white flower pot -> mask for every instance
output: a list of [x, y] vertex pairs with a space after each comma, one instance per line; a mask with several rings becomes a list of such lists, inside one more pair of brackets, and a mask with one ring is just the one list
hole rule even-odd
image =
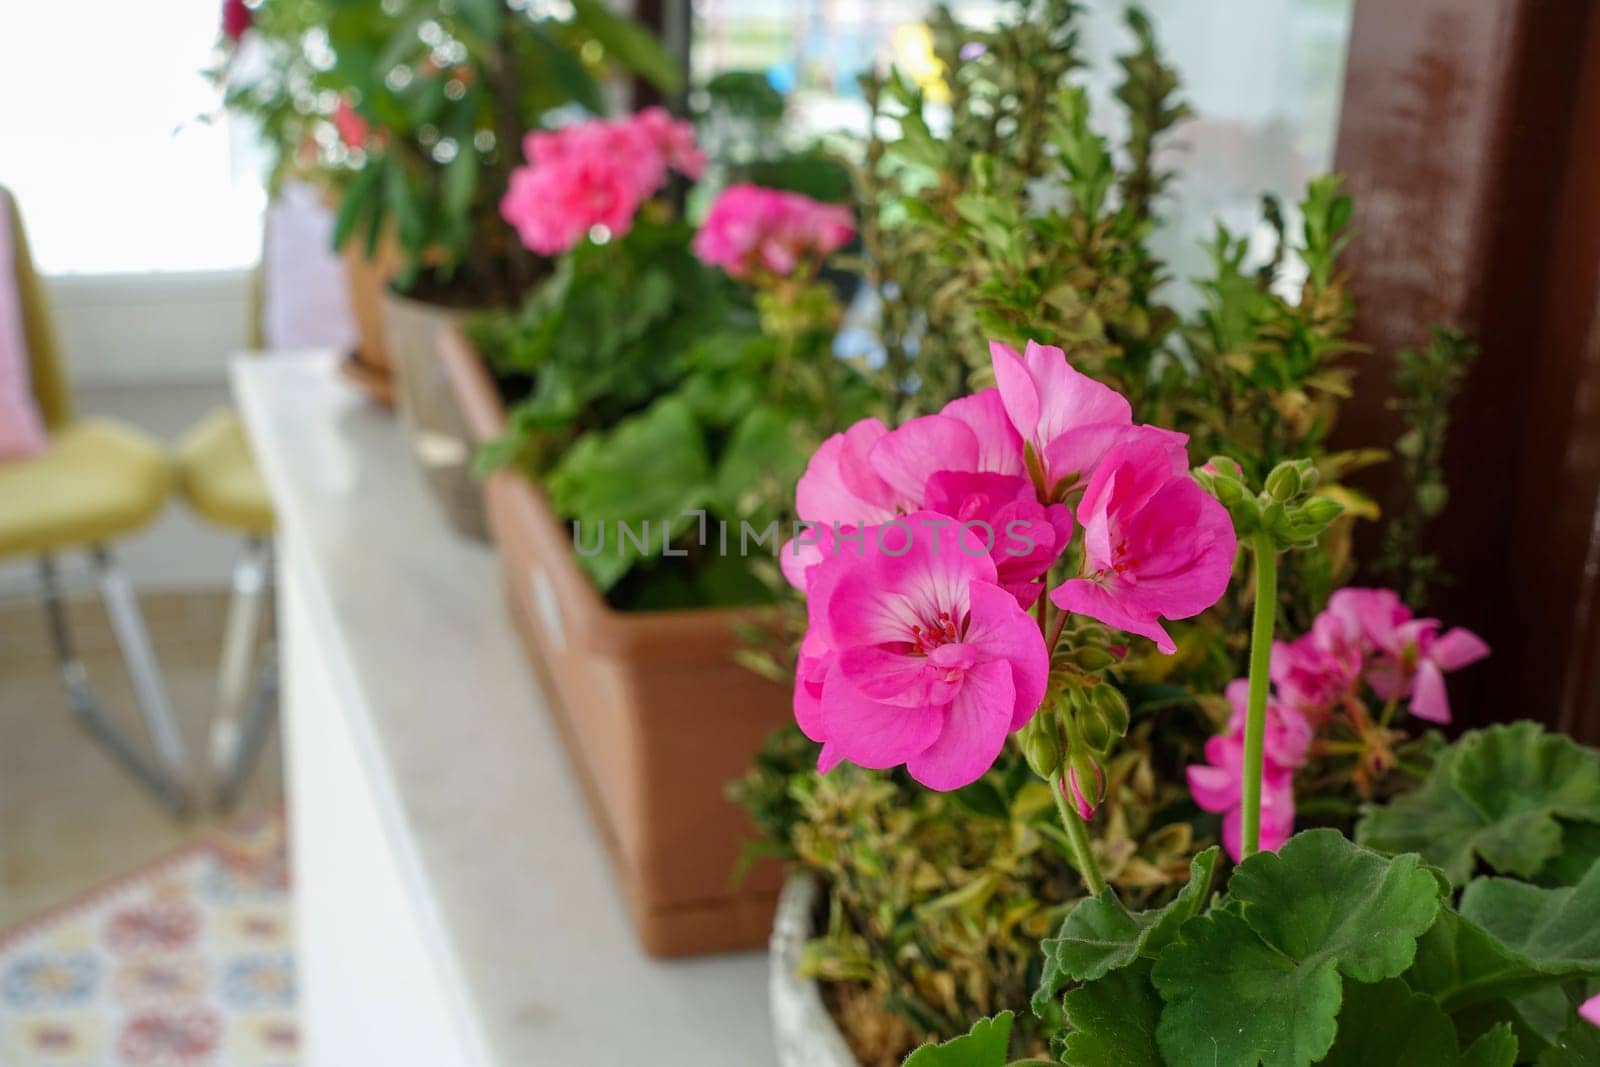
[[823, 1002], [819, 982], [797, 976], [803, 948], [814, 933], [813, 920], [820, 887], [814, 876], [799, 871], [788, 876], [780, 895], [770, 945], [770, 1006], [780, 1067], [860, 1067]]

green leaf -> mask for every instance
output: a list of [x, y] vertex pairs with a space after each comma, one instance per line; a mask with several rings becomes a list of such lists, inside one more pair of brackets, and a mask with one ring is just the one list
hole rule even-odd
[[715, 480], [715, 502], [720, 514], [731, 518], [752, 515], [755, 509], [747, 505], [744, 497], [760, 490], [764, 484], [775, 484], [778, 499], [792, 497], [793, 485], [803, 471], [808, 458], [797, 445], [791, 420], [776, 409], [763, 405], [749, 410], [734, 428], [718, 467]]
[[597, 41], [624, 68], [641, 76], [664, 94], [674, 94], [682, 89], [683, 76], [676, 61], [647, 30], [632, 20], [609, 11], [601, 0], [574, 0], [575, 21]]
[[1152, 976], [1167, 1005], [1158, 1030], [1161, 1050], [1175, 1064], [1253, 1065], [1259, 1061], [1273, 1067], [1311, 1063], [1326, 1054], [1334, 1041], [1343, 977], [1370, 983], [1399, 975], [1413, 960], [1417, 939], [1436, 919], [1442, 887], [1413, 854], [1390, 859], [1354, 845], [1333, 830], [1312, 830], [1293, 837], [1277, 854], [1261, 853], [1239, 864], [1230, 885], [1231, 906], [1183, 925], [1179, 941], [1161, 954]]
[[1072, 1030], [1063, 1041], [1064, 1062], [1077, 1067], [1162, 1067], [1163, 1063], [1155, 1036], [1163, 1003], [1150, 981], [1150, 963], [1142, 960], [1068, 992], [1062, 1000]]
[[1469, 884], [1462, 896], [1460, 913], [1515, 952], [1525, 956], [1545, 972], [1600, 977], [1600, 883], [1600, 863], [1596, 863], [1575, 887], [1543, 888], [1510, 879], [1498, 878], [1481, 879]]
[[912, 1052], [904, 1062], [903, 1067], [1005, 1067], [1008, 1058], [1010, 1033], [1013, 1016], [1011, 1012], [1002, 1012], [994, 1017], [977, 1021], [969, 1033], [939, 1045], [926, 1045]]
[[1502, 1023], [1496, 1025], [1477, 1039], [1463, 1054], [1460, 1060], [1461, 1067], [1512, 1067], [1516, 1062], [1519, 1050], [1519, 1042], [1510, 1024]]
[[1546, 734], [1537, 723], [1524, 721], [1468, 734], [1441, 755], [1430, 777], [1416, 790], [1384, 806], [1369, 809], [1357, 827], [1357, 841], [1385, 852], [1415, 851], [1444, 870], [1458, 887], [1470, 878], [1479, 858], [1499, 871], [1530, 878], [1563, 851], [1563, 831], [1557, 817], [1600, 823], [1600, 753], [1580, 746], [1564, 735]]
[[[606, 590], [642, 558], [660, 555], [664, 535], [669, 541], [698, 520], [683, 513], [704, 507], [710, 492], [710, 467], [700, 427], [684, 403], [668, 396], [638, 415], [621, 421], [608, 433], [590, 433], [571, 446], [549, 476], [546, 485], [558, 514], [581, 523], [580, 545], [592, 549], [603, 530], [603, 547], [593, 555], [578, 554], [579, 564]], [[645, 546], [620, 536], [619, 523], [639, 533], [648, 528]]]
[[1426, 1063], [1430, 1067], [1447, 1067], [1460, 1061], [1456, 1031], [1448, 1015], [1429, 997], [1412, 992], [1399, 978], [1375, 983], [1346, 982], [1338, 1018], [1338, 1035], [1324, 1063], [1325, 1067], [1412, 1067]]
[[1152, 959], [1176, 937], [1178, 929], [1204, 907], [1220, 856], [1220, 848], [1213, 846], [1192, 859], [1190, 880], [1171, 902], [1164, 907], [1130, 914], [1119, 901], [1114, 890], [1108, 887], [1100, 895], [1080, 901], [1066, 917], [1057, 937], [1042, 942], [1046, 959], [1039, 985], [1033, 997], [1033, 1009], [1038, 1015], [1068, 981], [1094, 981], [1142, 956]]
[[1433, 998], [1447, 1011], [1454, 1012], [1472, 1005], [1503, 998], [1561, 979], [1547, 977], [1531, 960], [1512, 950], [1476, 924], [1448, 907], [1441, 909], [1437, 922], [1419, 939], [1416, 958], [1404, 977], [1412, 988]]
[[381, 167], [370, 165], [363, 168], [344, 191], [336, 214], [331, 245], [335, 251], [342, 252], [353, 234], [362, 216], [368, 213], [374, 206], [370, 201], [381, 174]]
[[580, 61], [542, 24], [535, 22], [527, 25], [525, 29], [526, 42], [538, 57], [537, 69], [543, 77], [547, 77], [561, 95], [577, 103], [592, 115], [603, 115], [607, 111], [603, 94], [594, 79]]
[[1575, 1014], [1572, 1019], [1551, 1048], [1545, 1050], [1537, 1060], [1537, 1067], [1591, 1067], [1600, 1062], [1600, 1029]]

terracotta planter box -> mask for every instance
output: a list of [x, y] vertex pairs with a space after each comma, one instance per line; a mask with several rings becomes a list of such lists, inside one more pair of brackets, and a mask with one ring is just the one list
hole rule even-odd
[[[570, 537], [539, 488], [517, 473], [501, 470], [484, 483], [489, 526], [504, 562], [509, 608], [543, 684], [644, 947], [652, 955], [673, 956], [758, 948], [767, 943], [783, 871], [776, 862], [762, 862], [735, 886], [731, 878], [743, 844], [756, 831], [724, 793], [727, 782], [745, 773], [768, 734], [791, 716], [788, 691], [734, 663], [738, 623], [758, 617], [750, 611], [718, 610], [624, 613], [613, 610], [575, 562]], [[440, 334], [440, 353], [475, 442], [496, 439], [504, 433], [505, 414], [498, 392], [480, 358], [457, 329]]]

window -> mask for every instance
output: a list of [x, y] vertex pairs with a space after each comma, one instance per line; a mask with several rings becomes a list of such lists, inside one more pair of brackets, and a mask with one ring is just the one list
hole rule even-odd
[[228, 124], [201, 120], [217, 111], [218, 95], [201, 73], [211, 63], [220, 19], [220, 0], [92, 0], [76, 3], [0, 3], [0, 41], [5, 42], [5, 61], [0, 64], [0, 182], [11, 188], [23, 209], [36, 256], [44, 272], [62, 274], [239, 269], [255, 262], [259, 249], [264, 191], [249, 165], [235, 166]]

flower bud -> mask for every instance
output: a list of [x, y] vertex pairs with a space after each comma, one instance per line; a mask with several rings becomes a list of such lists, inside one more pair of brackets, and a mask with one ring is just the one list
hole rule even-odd
[[1208, 475], [1214, 478], [1243, 482], [1243, 471], [1237, 462], [1225, 456], [1212, 456], [1201, 469]]
[[1023, 731], [1022, 746], [1026, 762], [1032, 771], [1047, 782], [1060, 772], [1063, 759], [1063, 753], [1053, 711], [1047, 709], [1040, 712]]
[[1288, 503], [1301, 493], [1301, 481], [1295, 465], [1289, 462], [1284, 462], [1275, 467], [1266, 478], [1265, 487], [1267, 493], [1275, 502]]
[[1103, 670], [1118, 662], [1118, 658], [1111, 652], [1104, 648], [1093, 646], [1085, 646], [1075, 650], [1072, 654], [1072, 661], [1078, 668], [1091, 673]]
[[1120, 738], [1126, 734], [1130, 720], [1130, 711], [1127, 700], [1123, 693], [1112, 685], [1102, 685], [1096, 689], [1094, 695], [1095, 709], [1114, 738]]
[[1344, 507], [1337, 500], [1323, 496], [1314, 496], [1306, 501], [1298, 510], [1297, 521], [1317, 525], [1325, 528], [1344, 513]]
[[1086, 753], [1076, 752], [1072, 755], [1063, 785], [1064, 789], [1079, 815], [1086, 820], [1091, 820], [1105, 797], [1105, 776], [1097, 761]]

